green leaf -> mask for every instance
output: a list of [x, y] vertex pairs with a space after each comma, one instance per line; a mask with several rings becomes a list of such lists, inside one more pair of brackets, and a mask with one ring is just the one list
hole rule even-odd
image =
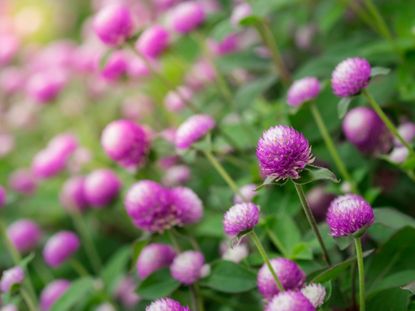
[[276, 75], [270, 75], [253, 81], [245, 84], [239, 88], [235, 96], [235, 103], [237, 103], [238, 109], [242, 109], [247, 108], [254, 102], [257, 97], [264, 93], [264, 91], [268, 89], [272, 84], [276, 82]]
[[136, 291], [143, 299], [147, 299], [151, 300], [163, 297], [168, 296], [177, 289], [180, 285], [180, 283], [171, 277], [170, 272], [168, 268], [164, 268], [152, 274], [144, 280], [138, 287]]
[[215, 290], [227, 293], [239, 293], [248, 291], [256, 287], [256, 273], [242, 266], [229, 261], [222, 260], [212, 264], [211, 271], [209, 275], [206, 279], [202, 281], [202, 285], [206, 286]]
[[389, 68], [381, 67], [373, 67], [371, 70], [371, 77], [377, 77], [375, 76], [385, 75], [389, 74], [391, 70]]
[[94, 282], [92, 278], [86, 277], [87, 278], [82, 278], [72, 282], [70, 286], [65, 292], [53, 305], [49, 311], [59, 311], [74, 310], [76, 305], [78, 304], [92, 292], [94, 288]]
[[343, 119], [348, 110], [350, 105], [353, 98], [351, 97], [343, 97], [338, 103], [337, 107], [338, 113], [338, 115], [339, 119]]
[[35, 258], [35, 253], [31, 253], [25, 257], [20, 261], [18, 265], [23, 268], [26, 268], [29, 263]]
[[415, 219], [395, 209], [384, 207], [380, 208], [374, 208], [375, 219], [375, 223], [381, 224], [388, 227], [398, 230], [406, 226], [409, 226], [415, 228]]
[[306, 184], [316, 181], [321, 180], [327, 180], [331, 181], [335, 183], [339, 183], [339, 181], [333, 172], [328, 169], [323, 167], [319, 167], [311, 165], [308, 165], [301, 173], [299, 179], [292, 180], [294, 183], [303, 185]]
[[140, 254], [143, 249], [149, 242], [150, 236], [142, 238], [139, 239], [134, 242], [133, 247], [132, 262], [135, 263]]
[[411, 170], [415, 169], [415, 155], [410, 155], [412, 156], [408, 156], [405, 160], [400, 166], [405, 170]]
[[253, 15], [249, 16], [248, 16], [242, 19], [241, 19], [239, 24], [243, 26], [253, 26], [258, 25], [262, 22], [261, 21], [260, 17]]
[[399, 288], [397, 289], [390, 289], [382, 291], [371, 297], [367, 302], [367, 306], [366, 311], [407, 311], [410, 298], [411, 294]]
[[370, 290], [367, 295], [370, 296], [380, 291], [393, 288], [404, 286], [415, 279], [415, 270], [407, 270], [403, 271], [400, 271], [391, 275], [388, 276], [378, 282], [371, 287]]
[[217, 41], [222, 41], [227, 36], [233, 32], [233, 29], [231, 23], [230, 25], [230, 20], [225, 18], [225, 19], [216, 25], [213, 29], [210, 35], [211, 38]]
[[124, 272], [128, 262], [131, 257], [131, 247], [124, 247], [119, 250], [114, 254], [106, 265], [103, 269], [101, 273], [101, 277], [104, 283], [110, 290], [112, 292], [117, 285], [118, 281], [122, 276]]

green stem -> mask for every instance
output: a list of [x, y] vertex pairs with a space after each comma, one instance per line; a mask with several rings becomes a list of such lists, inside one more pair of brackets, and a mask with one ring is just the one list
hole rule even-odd
[[285, 290], [275, 271], [273, 267], [270, 262], [270, 261], [262, 244], [256, 233], [253, 231], [251, 231], [251, 235], [252, 239], [258, 250], [260, 254], [268, 268], [272, 275], [276, 283], [278, 288], [281, 292]]
[[317, 238], [323, 253], [323, 257], [326, 262], [329, 266], [331, 265], [331, 261], [327, 250], [317, 225], [316, 221], [308, 204], [306, 200], [306, 198], [301, 185], [294, 182], [293, 182], [305, 214], [309, 223]]
[[268, 229], [266, 231], [272, 243], [278, 248], [281, 253], [283, 257], [289, 257], [289, 255], [287, 251], [283, 245], [281, 241], [275, 233]]
[[23, 286], [22, 286], [20, 290], [21, 295], [23, 298], [28, 308], [28, 310], [32, 311], [36, 311], [37, 310], [36, 305], [37, 305], [35, 301], [32, 300], [31, 296]]
[[321, 134], [329, 152], [338, 170], [342, 176], [342, 178], [350, 184], [354, 193], [358, 193], [356, 185], [348, 171], [337, 150], [327, 128], [324, 122], [315, 102], [310, 102], [310, 108], [313, 116]]
[[363, 255], [361, 239], [359, 238], [355, 238], [354, 241], [355, 241], [356, 255], [358, 267], [359, 281], [359, 310], [361, 311], [365, 311], [365, 287], [364, 268]]
[[369, 93], [367, 89], [364, 89], [363, 92], [364, 95], [367, 99], [369, 103], [381, 119], [392, 134], [399, 140], [401, 144], [407, 148], [410, 154], [413, 154], [413, 150], [412, 148], [407, 141], [405, 141], [398, 131], [394, 125], [383, 111], [372, 95]]
[[73, 269], [78, 273], [80, 277], [86, 277], [90, 276], [89, 272], [87, 270], [79, 261], [74, 258], [72, 258], [71, 260], [70, 258], [70, 263]]
[[203, 297], [202, 297], [199, 286], [196, 282], [195, 284], [194, 284], [190, 286], [190, 290], [192, 295], [193, 304], [195, 311], [204, 311]]

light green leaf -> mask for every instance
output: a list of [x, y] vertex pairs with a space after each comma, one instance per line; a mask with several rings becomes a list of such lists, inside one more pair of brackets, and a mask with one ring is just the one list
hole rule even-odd
[[323, 180], [327, 180], [331, 181], [335, 183], [338, 183], [339, 181], [333, 172], [328, 169], [323, 167], [319, 167], [311, 165], [308, 165], [301, 173], [299, 179], [297, 179], [293, 180], [294, 183], [303, 185], [306, 184], [316, 181]]
[[128, 262], [131, 257], [131, 247], [124, 247], [119, 250], [114, 254], [106, 265], [103, 269], [101, 273], [101, 277], [104, 283], [110, 290], [112, 292], [117, 285], [118, 281], [122, 276], [124, 272]]
[[351, 97], [343, 97], [338, 103], [337, 108], [338, 111], [338, 115], [339, 119], [343, 119], [346, 114], [348, 110], [350, 105], [353, 98]]
[[176, 290], [180, 285], [180, 283], [171, 277], [170, 272], [168, 268], [164, 268], [152, 274], [144, 280], [138, 287], [136, 291], [143, 299], [147, 299], [151, 300], [167, 296]]

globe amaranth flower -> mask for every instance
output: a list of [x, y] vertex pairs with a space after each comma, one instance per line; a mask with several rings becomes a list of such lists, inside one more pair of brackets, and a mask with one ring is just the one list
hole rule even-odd
[[181, 225], [192, 224], [198, 222], [202, 218], [203, 214], [203, 206], [202, 202], [198, 196], [190, 188], [182, 187], [177, 187], [169, 190], [170, 202], [171, 207], [178, 221], [178, 224]]
[[183, 34], [191, 32], [201, 24], [202, 24], [205, 18], [205, 14], [204, 10], [202, 6], [199, 2], [195, 1], [189, 1], [178, 4], [174, 7], [170, 13], [169, 18], [170, 25], [174, 31]]
[[221, 255], [222, 259], [237, 263], [241, 262], [244, 259], [249, 256], [249, 248], [247, 244], [242, 241], [239, 244], [231, 246], [229, 245], [229, 241], [225, 241], [221, 243], [220, 247]]
[[16, 249], [18, 252], [23, 253], [28, 252], [36, 248], [40, 241], [41, 237], [41, 231], [38, 225], [34, 222], [30, 220], [26, 219], [22, 219], [15, 222], [8, 226], [7, 231], [8, 238]]
[[0, 185], [0, 208], [3, 208], [5, 205], [7, 200], [7, 196], [6, 191], [4, 187]]
[[97, 208], [103, 207], [111, 203], [118, 195], [121, 187], [121, 183], [119, 179], [115, 173], [111, 170], [107, 169], [99, 169], [89, 174], [86, 178], [84, 188], [85, 186], [85, 193], [87, 200], [91, 206]]
[[137, 41], [135, 47], [141, 54], [147, 57], [152, 58], [156, 58], [165, 51], [168, 47], [170, 39], [170, 35], [168, 31], [164, 27], [160, 25], [153, 25], [145, 30], [140, 36]]
[[288, 291], [282, 292], [275, 296], [266, 307], [265, 311], [316, 311], [315, 307], [311, 303], [300, 291], [292, 291]]
[[108, 45], [113, 46], [119, 45], [123, 43], [132, 33], [133, 29], [133, 21], [128, 7], [123, 5], [113, 4], [105, 7], [98, 12], [93, 21], [93, 27], [95, 32], [102, 42]]
[[189, 167], [185, 165], [177, 165], [170, 167], [166, 170], [162, 180], [164, 185], [169, 186], [173, 186], [182, 185], [186, 183], [190, 180], [191, 176], [191, 171]]
[[[276, 258], [270, 260], [272, 266], [280, 281], [282, 285], [285, 290], [293, 290], [300, 289], [304, 283], [306, 276], [302, 269], [293, 261], [283, 258]], [[258, 288], [261, 294], [267, 299], [271, 299], [275, 295], [279, 293], [279, 290], [275, 281], [268, 267], [264, 264], [259, 271], [257, 277], [257, 282]]]
[[373, 210], [369, 203], [364, 200], [361, 196], [352, 194], [340, 196], [331, 202], [327, 215], [327, 221], [332, 237], [341, 237], [353, 235], [359, 231], [370, 226], [374, 221], [374, 215]]
[[307, 192], [306, 198], [310, 208], [317, 221], [321, 221], [325, 219], [328, 208], [331, 202], [335, 197], [334, 195], [327, 192], [324, 186], [319, 185], [314, 187]]
[[127, 309], [133, 309], [137, 304], [140, 300], [140, 298], [135, 291], [137, 285], [133, 278], [129, 276], [124, 276], [120, 281], [117, 286], [115, 295], [120, 301]]
[[194, 115], [189, 118], [183, 123], [179, 127], [176, 132], [175, 141], [176, 147], [180, 149], [186, 149], [206, 135], [209, 131], [215, 127], [215, 122], [211, 116], [200, 114], [198, 115]]
[[331, 81], [332, 87], [334, 94], [340, 97], [347, 97], [356, 95], [360, 93], [362, 89], [366, 88], [370, 80], [371, 72], [371, 67], [369, 63], [366, 59], [356, 57], [344, 60], [337, 65], [332, 74]]
[[407, 158], [409, 155], [409, 151], [406, 147], [402, 146], [398, 147], [394, 147], [388, 156], [389, 160], [394, 163], [399, 164], [404, 163]]
[[122, 49], [114, 52], [110, 55], [101, 71], [101, 77], [108, 82], [112, 82], [118, 80], [122, 78], [127, 74], [129, 63], [129, 59], [126, 53]]
[[240, 42], [238, 34], [234, 33], [232, 33], [220, 41], [216, 41], [213, 39], [209, 39], [208, 43], [209, 47], [213, 54], [220, 56], [233, 53], [237, 51], [239, 48], [239, 42]]
[[254, 199], [253, 198], [257, 195], [256, 189], [256, 185], [254, 184], [248, 184], [243, 186], [239, 189], [239, 193], [243, 196], [242, 197], [238, 194], [235, 194], [234, 199], [235, 200], [233, 200], [235, 204], [244, 202], [244, 199], [250, 202]]
[[40, 104], [45, 104], [51, 102], [56, 99], [64, 87], [67, 81], [66, 74], [59, 70], [48, 70], [46, 71], [38, 72], [32, 75], [29, 79], [27, 83], [27, 94], [36, 102]]
[[[415, 137], [415, 123], [410, 122], [406, 122], [399, 125], [398, 130], [399, 133], [404, 140], [410, 144], [412, 143]], [[394, 142], [395, 146], [400, 147], [402, 146], [402, 143], [396, 138], [395, 137]]]
[[314, 161], [314, 160], [308, 140], [299, 132], [289, 126], [279, 125], [265, 131], [258, 142], [256, 153], [258, 159], [262, 177], [273, 177], [277, 180], [284, 180], [288, 178], [297, 179], [300, 177], [300, 173], [306, 166]]
[[11, 290], [13, 286], [20, 284], [24, 281], [25, 275], [24, 271], [23, 270], [20, 266], [16, 266], [3, 272], [2, 277], [0, 281], [0, 287], [1, 291], [5, 293], [10, 291]]
[[306, 77], [301, 79], [294, 82], [291, 86], [288, 91], [287, 97], [287, 101], [289, 105], [294, 107], [298, 107], [305, 103], [315, 98], [319, 95], [321, 87], [320, 88], [320, 83], [317, 78], [313, 77]]
[[37, 187], [37, 182], [31, 170], [24, 169], [20, 169], [16, 171], [15, 171], [10, 175], [9, 180], [9, 185], [12, 190], [21, 194], [26, 195], [30, 195], [34, 193], [36, 191]]
[[171, 264], [175, 257], [176, 253], [170, 245], [158, 243], [152, 243], [145, 247], [141, 252], [137, 260], [136, 266], [138, 275], [140, 279], [145, 279], [154, 272], [162, 268], [167, 267]]
[[62, 157], [60, 153], [53, 149], [48, 148], [42, 150], [35, 155], [32, 161], [32, 170], [36, 177], [42, 179], [46, 179], [54, 177], [65, 169], [66, 162], [64, 158]]
[[187, 307], [182, 306], [179, 302], [178, 302], [170, 298], [162, 298], [153, 302], [149, 305], [146, 307], [146, 311], [192, 311]]
[[197, 251], [185, 251], [185, 252], [178, 254], [173, 261], [170, 267], [170, 271], [173, 278], [185, 285], [190, 285], [196, 282], [201, 278], [205, 276], [206, 270], [205, 261], [204, 257], [202, 253]]
[[326, 291], [325, 287], [320, 284], [316, 283], [311, 283], [301, 289], [302, 294], [307, 298], [316, 309], [322, 305], [323, 305], [326, 295]]
[[63, 295], [70, 286], [70, 282], [64, 279], [58, 279], [48, 284], [42, 291], [40, 297], [40, 309], [43, 311], [48, 311], [53, 304]]
[[168, 92], [165, 98], [164, 99], [164, 104], [169, 111], [176, 112], [183, 110], [191, 99], [193, 95], [192, 91], [187, 87], [186, 86], [182, 86], [180, 87], [179, 87], [175, 90]]
[[129, 168], [138, 166], [143, 163], [146, 156], [149, 150], [150, 145], [148, 136], [145, 130], [139, 125], [129, 120], [118, 120], [112, 122], [106, 126], [102, 134], [101, 141], [103, 148], [109, 157], [124, 167]]
[[224, 230], [227, 235], [232, 236], [236, 236], [254, 228], [258, 222], [260, 213], [259, 208], [255, 204], [251, 203], [240, 203], [233, 206], [225, 213], [223, 222], [224, 226]]
[[383, 153], [390, 149], [392, 139], [390, 133], [383, 122], [372, 108], [364, 107], [356, 107], [348, 112], [343, 120], [342, 127], [347, 140], [353, 144], [363, 153]]
[[61, 231], [52, 236], [47, 242], [44, 248], [43, 252], [43, 256], [45, 261], [49, 266], [54, 267], [58, 267], [70, 258], [78, 249], [80, 245], [80, 241], [76, 234], [70, 231]]
[[76, 137], [76, 136], [71, 133], [62, 133], [52, 138], [48, 144], [48, 148], [55, 150], [56, 152], [60, 154], [65, 158], [67, 158], [73, 154], [76, 150], [78, 146], [78, 141]]
[[85, 177], [81, 176], [72, 177], [65, 182], [62, 188], [60, 195], [60, 201], [64, 208], [70, 211], [76, 210], [81, 211], [85, 210], [89, 205], [85, 192]]

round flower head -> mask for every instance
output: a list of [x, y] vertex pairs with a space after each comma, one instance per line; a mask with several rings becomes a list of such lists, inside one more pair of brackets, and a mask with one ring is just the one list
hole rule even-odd
[[318, 80], [314, 77], [305, 77], [305, 78], [295, 81], [291, 86], [288, 91], [287, 97], [287, 101], [290, 106], [296, 107], [300, 106], [306, 102], [311, 100], [317, 97], [320, 92], [320, 84]]
[[358, 107], [349, 111], [346, 115], [343, 121], [342, 128], [347, 140], [353, 144], [363, 153], [383, 153], [390, 149], [391, 141], [391, 136], [385, 125], [373, 109], [366, 107]]
[[325, 287], [320, 284], [314, 283], [312, 283], [308, 285], [301, 289], [302, 294], [307, 298], [316, 309], [321, 306], [324, 302], [326, 295], [326, 291]]
[[242, 196], [241, 198], [237, 193], [234, 198], [234, 203], [243, 203], [245, 198], [248, 201], [252, 201], [253, 199], [256, 195], [257, 194], [256, 189], [256, 185], [254, 184], [249, 184], [242, 186], [239, 190], [239, 191]]
[[78, 250], [80, 243], [79, 239], [76, 234], [70, 231], [62, 231], [49, 238], [46, 244], [43, 251], [43, 255], [44, 259], [49, 266], [53, 267], [57, 267], [64, 263], [67, 260]]
[[95, 32], [102, 42], [108, 45], [113, 46], [119, 45], [125, 41], [131, 34], [133, 30], [133, 24], [132, 17], [129, 10], [126, 6], [116, 4], [112, 4], [105, 7], [95, 16], [93, 23], [93, 27]]
[[371, 72], [371, 67], [368, 61], [362, 58], [357, 57], [353, 58], [349, 58], [343, 61], [337, 65], [332, 74], [331, 82], [333, 91], [337, 96], [342, 97], [347, 97], [359, 94], [363, 88], [367, 87], [370, 80]]
[[[411, 144], [415, 137], [415, 123], [409, 122], [407, 122], [402, 124], [398, 127], [398, 131], [404, 140], [410, 144]], [[399, 147], [403, 146], [402, 145], [401, 142], [397, 139], [395, 137], [394, 144]]]
[[145, 130], [140, 125], [128, 120], [116, 120], [107, 125], [102, 134], [101, 142], [105, 151], [109, 157], [124, 167], [128, 168], [137, 166], [142, 164], [149, 149], [149, 140]]
[[25, 275], [23, 270], [20, 266], [16, 266], [3, 272], [2, 277], [0, 281], [0, 287], [1, 291], [5, 293], [10, 291], [14, 285], [17, 285], [22, 283], [24, 279]]
[[146, 311], [191, 311], [188, 307], [184, 307], [178, 302], [172, 299], [168, 298], [161, 298], [151, 303], [150, 305], [146, 307]]
[[176, 166], [169, 167], [166, 171], [163, 177], [163, 184], [167, 186], [175, 186], [184, 184], [189, 181], [189, 180], [191, 176], [191, 172], [189, 167], [185, 165], [174, 165]]
[[180, 87], [179, 86], [176, 90], [168, 92], [165, 98], [164, 99], [164, 104], [169, 111], [175, 112], [180, 111], [186, 107], [186, 102], [189, 102], [191, 99], [193, 94], [191, 90], [188, 88], [184, 86]]
[[128, 214], [132, 218], [135, 225], [142, 230], [152, 232], [161, 232], [175, 225], [177, 222], [176, 218], [173, 214], [169, 202], [169, 197], [168, 190], [157, 183], [149, 180], [143, 180], [134, 184], [128, 191], [125, 198], [124, 204]]
[[179, 4], [173, 8], [170, 14], [169, 19], [171, 27], [177, 32], [183, 34], [188, 33], [195, 29], [204, 21], [205, 17], [205, 13], [201, 4], [196, 1], [188, 1]]
[[75, 176], [67, 180], [63, 186], [60, 195], [60, 199], [61, 203], [66, 209], [70, 211], [74, 209], [80, 211], [84, 210], [89, 206], [85, 193], [85, 178], [81, 176]]
[[37, 184], [32, 172], [23, 168], [12, 173], [9, 178], [9, 184], [11, 189], [16, 192], [26, 195], [30, 195], [34, 193], [37, 187]]
[[69, 287], [70, 286], [70, 282], [61, 278], [50, 283], [42, 290], [40, 298], [40, 309], [43, 311], [48, 311], [50, 308], [54, 303], [56, 301], [62, 296]]
[[0, 88], [7, 94], [11, 94], [16, 93], [22, 89], [24, 85], [25, 79], [24, 75], [23, 70], [19, 69], [15, 67], [8, 67], [1, 70], [3, 71], [0, 74]]
[[215, 121], [211, 117], [207, 115], [200, 114], [198, 115], [194, 115], [189, 118], [183, 123], [179, 127], [176, 132], [175, 141], [176, 147], [180, 149], [186, 149], [206, 135], [209, 131], [215, 127]]
[[120, 281], [117, 286], [115, 295], [127, 309], [133, 309], [140, 300], [140, 298], [135, 291], [137, 285], [134, 279], [135, 278], [133, 278], [129, 276], [124, 276]]
[[215, 55], [224, 55], [236, 52], [238, 50], [239, 46], [239, 38], [237, 34], [234, 33], [227, 36], [221, 41], [218, 42], [214, 40], [213, 39], [209, 40], [209, 47]]
[[5, 190], [3, 186], [0, 185], [0, 208], [3, 208], [5, 206], [7, 198], [7, 195]]
[[264, 311], [316, 311], [316, 310], [307, 298], [299, 291], [287, 291], [280, 293], [273, 298], [272, 299]]
[[203, 214], [203, 206], [202, 202], [198, 196], [191, 189], [184, 187], [176, 187], [169, 191], [171, 207], [175, 214], [180, 225], [190, 224], [198, 222], [202, 218]]
[[30, 251], [34, 249], [39, 244], [41, 237], [41, 233], [40, 229], [36, 223], [30, 220], [25, 219], [21, 219], [9, 225], [7, 229], [7, 233], [8, 237], [14, 246], [18, 251], [22, 253]]
[[103, 207], [109, 204], [117, 197], [121, 187], [121, 183], [116, 174], [112, 171], [108, 169], [101, 169], [93, 172], [89, 174], [86, 178], [84, 187], [87, 200], [92, 206], [98, 208]]
[[324, 220], [329, 206], [331, 202], [335, 197], [333, 194], [327, 193], [324, 186], [319, 185], [319, 186], [314, 187], [309, 191], [307, 193], [307, 201], [315, 217], [318, 221]]
[[[282, 258], [271, 259], [271, 264], [275, 271], [285, 290], [293, 290], [300, 289], [304, 283], [306, 277], [303, 271], [295, 262], [288, 259]], [[271, 299], [275, 295], [279, 293], [279, 290], [271, 273], [265, 263], [259, 271], [257, 277], [257, 283], [260, 293], [267, 299]]]
[[372, 207], [359, 195], [348, 194], [347, 195], [340, 196], [331, 202], [327, 215], [327, 222], [332, 236], [337, 237], [350, 236], [365, 228], [370, 226], [374, 221], [374, 215]]
[[204, 276], [204, 272], [205, 260], [203, 254], [199, 252], [195, 251], [186, 251], [177, 255], [174, 260], [170, 267], [170, 271], [173, 278], [186, 285], [190, 285], [196, 282]]
[[42, 150], [36, 154], [32, 161], [32, 171], [34, 172], [35, 176], [42, 179], [46, 179], [54, 177], [65, 169], [66, 162], [66, 158], [62, 156], [60, 152], [52, 148], [48, 148]]
[[66, 77], [64, 73], [59, 70], [55, 71], [47, 70], [49, 71], [36, 73], [32, 76], [31, 76], [27, 84], [27, 91], [29, 96], [39, 104], [45, 104], [52, 101], [57, 98], [57, 97], [63, 88], [66, 82]]
[[224, 230], [227, 235], [232, 236], [236, 236], [241, 233], [245, 232], [254, 228], [258, 222], [260, 213], [259, 209], [255, 204], [251, 203], [240, 203], [233, 206], [225, 213], [223, 222], [224, 226]]
[[230, 247], [228, 242], [222, 242], [221, 247], [222, 259], [237, 263], [241, 262], [244, 259], [249, 256], [249, 249], [247, 244], [242, 242], [238, 244], [231, 247]]
[[402, 147], [395, 147], [391, 152], [388, 157], [391, 162], [399, 164], [403, 163], [407, 158], [409, 154], [409, 150], [405, 147], [401, 146]]
[[140, 279], [144, 279], [154, 272], [162, 268], [167, 267], [171, 264], [176, 254], [174, 250], [170, 245], [158, 243], [152, 243], [145, 247], [141, 252], [137, 260], [136, 266], [138, 275]]
[[77, 137], [70, 133], [63, 133], [56, 136], [52, 139], [51, 140], [48, 145], [48, 149], [51, 149], [60, 154], [61, 154], [62, 157], [67, 158], [73, 154], [76, 150], [78, 146], [78, 142]]
[[129, 64], [128, 62], [129, 60], [125, 52], [123, 51], [114, 51], [110, 56], [103, 67], [101, 72], [101, 76], [107, 81], [115, 81], [124, 77], [127, 72]]
[[300, 177], [299, 173], [309, 164], [313, 162], [314, 158], [311, 152], [311, 148], [307, 139], [299, 132], [288, 126], [280, 125], [271, 128], [264, 132], [258, 143], [256, 152], [262, 176], [265, 177], [271, 176], [278, 180], [284, 180], [288, 178], [296, 179]]
[[142, 54], [147, 57], [152, 58], [156, 58], [168, 47], [170, 38], [169, 32], [161, 25], [153, 25], [142, 33], [136, 43], [135, 48]]

